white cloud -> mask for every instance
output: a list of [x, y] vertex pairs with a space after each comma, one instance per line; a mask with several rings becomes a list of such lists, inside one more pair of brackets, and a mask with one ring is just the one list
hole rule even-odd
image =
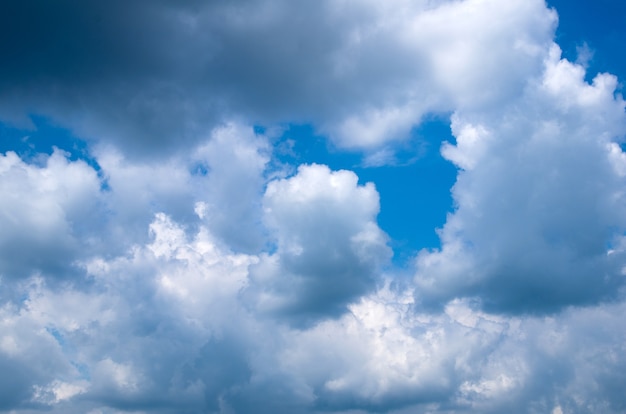
[[325, 166], [313, 164], [299, 167], [296, 176], [269, 182], [264, 198], [265, 219], [276, 240], [277, 246], [276, 253], [262, 256], [261, 262], [253, 271], [252, 279], [255, 285], [250, 292], [255, 295], [259, 310], [280, 313], [299, 322], [316, 319], [323, 316], [340, 314], [348, 303], [375, 286], [381, 266], [389, 259], [391, 252], [386, 245], [387, 237], [375, 222], [379, 209], [379, 198], [373, 184], [358, 185], [358, 177], [350, 171], [331, 171]]
[[[5, 36], [11, 26], [0, 24], [0, 53], [9, 57], [0, 70], [0, 106], [3, 116], [19, 117], [26, 107], [57, 119], [93, 140], [96, 168], [58, 152], [26, 162], [11, 151], [0, 156], [0, 371], [0, 404], [0, 412], [102, 413], [411, 412], [528, 413], [625, 412], [626, 368], [623, 283], [626, 250], [624, 196], [626, 157], [619, 144], [626, 131], [624, 107], [615, 76], [600, 74], [588, 85], [583, 66], [563, 60], [552, 40], [557, 16], [540, 0], [389, 1], [347, 0], [296, 3], [284, 0], [238, 2], [135, 3], [110, 1], [107, 7], [41, 3], [27, 12], [14, 3], [15, 22], [45, 14], [42, 25], [27, 25], [33, 37]], [[271, 137], [257, 134], [249, 126], [260, 122], [280, 131], [281, 122], [310, 122], [341, 147], [366, 149], [370, 165], [395, 159], [389, 144], [404, 138], [424, 114], [450, 110], [456, 143], [443, 146], [442, 154], [460, 169], [453, 191], [456, 208], [441, 231], [442, 249], [418, 253], [415, 279], [403, 277], [407, 270], [392, 268], [388, 237], [376, 222], [381, 200], [373, 183], [362, 184], [355, 173], [314, 164], [300, 166], [292, 177], [272, 170]], [[6, 40], [44, 39], [58, 62], [37, 46], [10, 48]]]
[[163, 211], [180, 219], [188, 221], [196, 218], [193, 209], [194, 193], [193, 180], [188, 167], [189, 161], [181, 157], [175, 157], [165, 162], [135, 162], [128, 159], [116, 149], [109, 147], [97, 148], [97, 159], [107, 186], [105, 197], [109, 213], [107, 230], [117, 241], [113, 247], [122, 247], [114, 253], [118, 255], [133, 243], [146, 240], [146, 227], [150, 222], [153, 214], [158, 211]]
[[181, 227], [163, 214], [158, 214], [150, 227], [154, 240], [146, 248], [154, 254], [158, 264], [158, 272], [156, 276], [157, 289], [170, 300], [175, 302], [186, 319], [199, 325], [220, 327], [232, 321], [232, 316], [220, 315], [224, 308], [235, 312], [235, 302], [240, 291], [247, 286], [248, 267], [258, 262], [257, 257], [240, 254], [234, 254], [220, 247], [206, 228], [202, 227], [192, 240], [188, 240], [187, 236]]
[[264, 191], [265, 179], [264, 174], [269, 161], [270, 149], [266, 138], [261, 135], [255, 135], [251, 128], [236, 124], [230, 124], [212, 131], [211, 138], [196, 150], [193, 156], [208, 169], [206, 179], [199, 181], [199, 196], [204, 202], [205, 210], [203, 214], [213, 232], [233, 248], [249, 252], [257, 252], [263, 247], [264, 237], [261, 221], [261, 199]]
[[95, 171], [83, 161], [70, 162], [63, 152], [56, 150], [51, 156], [41, 158], [40, 165], [26, 164], [13, 151], [0, 156], [0, 228], [0, 275], [8, 278], [28, 276], [44, 269], [60, 278], [67, 272], [72, 260], [79, 257], [79, 249], [88, 249], [95, 244], [87, 230], [101, 214], [100, 182]]
[[[321, 410], [336, 412], [356, 408], [388, 412], [405, 407], [446, 412], [544, 412], [558, 406], [565, 412], [586, 410], [620, 412], [621, 394], [610, 385], [624, 383], [613, 367], [623, 365], [623, 303], [571, 309], [550, 317], [507, 317], [484, 313], [471, 300], [453, 300], [442, 313], [415, 312], [413, 291], [394, 288], [390, 274], [384, 287], [353, 302], [344, 314], [306, 327], [291, 327], [251, 311], [240, 291], [248, 283], [264, 283], [256, 277], [248, 279], [257, 257], [231, 253], [216, 244], [206, 227], [190, 234], [165, 215], [158, 214], [151, 225], [151, 242], [131, 249], [125, 256], [109, 259], [98, 258], [85, 264], [95, 283], [89, 290], [48, 290], [43, 279], [22, 287], [29, 296], [24, 307], [4, 306], [1, 316], [3, 334], [0, 363], [21, 364], [7, 369], [28, 368], [11, 389], [16, 399], [2, 399], [12, 408], [31, 400], [47, 405], [55, 412], [86, 412], [92, 409], [142, 410], [167, 413], [181, 410], [247, 413], [265, 409], [307, 413]], [[327, 180], [334, 174], [317, 165], [311, 173]], [[32, 360], [46, 359], [39, 372], [32, 372]], [[352, 187], [354, 192], [365, 191], [365, 187]], [[297, 183], [282, 181], [287, 188]]]
[[626, 130], [623, 100], [614, 94], [617, 79], [607, 74], [599, 74], [590, 86], [584, 80], [584, 68], [561, 59], [559, 49], [553, 45], [542, 76], [530, 80], [523, 96], [499, 110], [481, 114], [458, 111], [453, 118], [452, 128], [457, 140], [456, 145], [448, 144], [442, 148], [443, 155], [461, 168], [452, 194], [458, 207], [441, 230], [442, 250], [420, 253], [417, 263], [418, 295], [424, 302], [446, 300], [459, 296], [479, 296], [490, 309], [509, 311], [547, 311], [572, 304], [591, 303], [616, 294], [622, 283], [623, 251], [618, 249], [607, 255], [608, 246], [619, 245], [619, 238], [626, 227], [626, 217], [623, 212], [624, 182], [621, 166], [622, 153], [614, 141], [622, 139]]

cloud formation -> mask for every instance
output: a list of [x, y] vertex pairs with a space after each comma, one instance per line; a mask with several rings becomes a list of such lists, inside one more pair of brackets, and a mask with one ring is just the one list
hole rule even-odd
[[262, 257], [257, 267], [252, 272], [251, 279], [253, 290], [257, 290], [255, 303], [262, 312], [279, 312], [297, 323], [317, 319], [321, 316], [336, 316], [346, 311], [345, 306], [353, 300], [374, 288], [383, 265], [392, 255], [386, 244], [386, 235], [377, 225], [375, 220], [379, 210], [379, 197], [372, 183], [361, 186], [357, 185], [358, 178], [354, 173], [347, 171], [331, 172], [327, 166], [315, 165], [300, 166], [295, 176], [269, 183], [264, 196], [264, 211], [267, 224], [276, 239], [276, 252]]
[[197, 143], [208, 129], [234, 116], [243, 116], [255, 123], [310, 122], [341, 146], [355, 148], [376, 148], [388, 142], [405, 138], [428, 112], [448, 112], [460, 107], [481, 108], [495, 106], [517, 94], [524, 86], [525, 78], [539, 69], [554, 31], [557, 16], [540, 1], [397, 1], [384, 5], [369, 1], [323, 1], [297, 5], [285, 0], [185, 2], [110, 2], [96, 7], [65, 0], [52, 7], [44, 1], [32, 0], [27, 3], [11, 0], [1, 5], [0, 55], [7, 57], [0, 74], [3, 85], [3, 118], [25, 123], [24, 112], [44, 112], [88, 139], [108, 138], [133, 156], [176, 151], [180, 142]]
[[78, 257], [78, 249], [89, 249], [91, 242], [89, 233], [86, 229], [95, 216], [100, 216], [103, 211], [100, 207], [100, 183], [96, 172], [83, 161], [69, 162], [61, 151], [56, 150], [51, 156], [41, 158], [41, 165], [27, 164], [12, 151], [0, 156], [0, 190], [3, 195], [0, 202], [0, 226], [3, 230], [0, 236], [0, 273], [10, 278], [19, 278], [27, 276], [34, 272], [46, 272], [53, 276], [61, 277], [68, 272], [72, 259]]
[[518, 100], [499, 111], [480, 116], [458, 112], [453, 118], [452, 127], [458, 143], [443, 146], [442, 154], [461, 169], [452, 192], [458, 207], [440, 233], [443, 243], [440, 251], [422, 252], [418, 258], [417, 282], [425, 301], [442, 299], [446, 301], [457, 296], [478, 296], [490, 310], [517, 312], [552, 311], [564, 306], [593, 303], [616, 295], [623, 283], [623, 236], [626, 224], [624, 213], [624, 159], [619, 144], [625, 133], [624, 102], [615, 92], [617, 80], [609, 74], [598, 74], [591, 85], [584, 82], [584, 68], [562, 59], [558, 47], [554, 46], [546, 60], [544, 73], [530, 80], [525, 92]]
[[[296, 3], [283, 0], [100, 3], [11, 1], [0, 3], [0, 56], [0, 124], [28, 128], [29, 115], [44, 116], [88, 143], [85, 159], [55, 147], [51, 153], [8, 151], [0, 154], [0, 373], [0, 410], [13, 413], [341, 413], [620, 413], [626, 409], [624, 297], [626, 156], [621, 148], [626, 131], [625, 107], [616, 76], [601, 73], [588, 83], [584, 66], [563, 58], [554, 37], [558, 15], [541, 0], [392, 1], [342, 0]], [[440, 232], [441, 248], [416, 252], [410, 264], [392, 261], [394, 242], [377, 219], [383, 202], [375, 184], [351, 171], [314, 163], [288, 165], [279, 155], [285, 124], [308, 123], [339, 151], [360, 151], [365, 161], [391, 159], [397, 142], [411, 139], [411, 130], [429, 115], [449, 116], [453, 140], [441, 147], [441, 155], [458, 168], [453, 208]], [[398, 184], [410, 198], [415, 185], [409, 176]], [[397, 221], [423, 220], [418, 212]]]

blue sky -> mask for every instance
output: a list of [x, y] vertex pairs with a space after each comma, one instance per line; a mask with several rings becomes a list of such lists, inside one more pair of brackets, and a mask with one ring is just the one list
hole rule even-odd
[[107, 413], [545, 413], [624, 412], [624, 379], [626, 232], [626, 115], [623, 94], [626, 5], [610, 0], [596, 2], [527, 0], [345, 1], [294, 2], [279, 0], [87, 3], [8, 0], [0, 5], [0, 299], [0, 373], [0, 413]]

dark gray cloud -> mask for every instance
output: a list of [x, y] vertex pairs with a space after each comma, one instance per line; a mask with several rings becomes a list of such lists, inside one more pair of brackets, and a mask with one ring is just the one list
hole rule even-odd
[[53, 4], [44, 1], [4, 2], [1, 7], [0, 52], [3, 58], [0, 80], [4, 112], [17, 120], [30, 112], [50, 116], [87, 138], [110, 139], [136, 155], [171, 150], [180, 142], [190, 141], [188, 135], [198, 118], [210, 118], [195, 100], [199, 99], [190, 82], [197, 79], [192, 76], [203, 56], [212, 52], [193, 42], [195, 35], [185, 20], [185, 15], [197, 11], [193, 2], [122, 2], [93, 3], [65, 0]]
[[19, 407], [22, 403], [30, 398], [30, 393], [33, 380], [35, 376], [28, 367], [21, 364], [13, 358], [3, 356], [0, 360], [0, 368], [6, 373], [12, 372], [14, 375], [4, 375], [0, 381], [0, 385], [2, 392], [0, 395], [0, 410], [7, 411]]
[[[457, 13], [443, 1], [434, 6], [423, 3], [402, 4], [408, 9], [364, 3], [322, 1], [297, 4], [282, 0], [231, 2], [111, 2], [95, 4], [66, 0], [54, 4], [32, 0], [27, 2], [7, 1], [1, 7], [0, 53], [5, 63], [0, 70], [0, 113], [3, 120], [27, 122], [26, 114], [33, 113], [49, 116], [85, 138], [110, 141], [132, 156], [168, 154], [198, 142], [209, 129], [223, 121], [242, 116], [254, 123], [310, 122], [345, 147], [377, 147], [391, 140], [406, 138], [410, 130], [429, 111], [450, 111], [457, 105], [493, 105], [523, 87], [523, 75], [539, 66], [542, 47], [551, 39], [555, 18], [539, 0], [526, 5], [491, 9], [459, 4], [459, 9], [472, 15], [468, 25], [442, 32], [439, 24]], [[511, 25], [484, 25], [495, 14], [516, 21], [520, 29], [511, 31]], [[464, 53], [460, 54], [454, 36], [465, 36], [467, 32], [474, 34]], [[507, 44], [520, 43], [520, 47], [512, 49]], [[499, 65], [514, 60], [516, 66]], [[455, 67], [463, 67], [464, 74], [457, 73]]]

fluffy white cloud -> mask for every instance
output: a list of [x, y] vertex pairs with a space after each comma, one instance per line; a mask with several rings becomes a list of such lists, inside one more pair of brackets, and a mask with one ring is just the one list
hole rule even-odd
[[[0, 69], [0, 114], [15, 121], [27, 108], [56, 118], [81, 135], [93, 137], [93, 162], [72, 161], [61, 151], [26, 162], [11, 151], [0, 156], [0, 382], [0, 410], [19, 413], [196, 413], [435, 412], [514, 413], [625, 412], [624, 307], [626, 156], [619, 144], [626, 131], [624, 108], [615, 77], [601, 73], [588, 85], [583, 66], [563, 60], [552, 40], [557, 16], [540, 0], [454, 0], [418, 1], [332, 0], [297, 4], [286, 0], [249, 0], [238, 2], [109, 2], [87, 7], [70, 1], [21, 3], [11, 0], [0, 3], [0, 53], [7, 59]], [[389, 143], [404, 138], [425, 113], [450, 111], [456, 143], [443, 146], [442, 154], [460, 169], [453, 191], [456, 208], [441, 231], [442, 249], [418, 253], [415, 270], [393, 268], [388, 237], [378, 224], [379, 195], [373, 183], [361, 184], [355, 173], [314, 164], [300, 166], [293, 175], [275, 169], [270, 138], [245, 125], [309, 121], [341, 147], [367, 149], [370, 165], [394, 158]]]
[[542, 75], [530, 80], [523, 96], [498, 111], [479, 113], [458, 111], [453, 118], [452, 126], [457, 142], [443, 146], [443, 155], [462, 169], [452, 191], [457, 207], [441, 231], [442, 250], [421, 253], [418, 258], [418, 295], [424, 302], [448, 300], [458, 296], [477, 296], [491, 309], [509, 311], [547, 311], [573, 304], [590, 303], [615, 295], [623, 282], [624, 253], [619, 240], [625, 228], [623, 154], [617, 143], [626, 133], [625, 106], [621, 96], [615, 94], [616, 78], [600, 73], [590, 85], [584, 81], [584, 68], [561, 59], [559, 48], [553, 45]]
[[386, 245], [387, 237], [375, 222], [379, 209], [379, 198], [372, 182], [362, 186], [358, 185], [358, 177], [353, 173], [345, 170], [332, 172], [325, 166], [313, 164], [299, 167], [296, 176], [269, 182], [263, 201], [265, 219], [276, 240], [276, 253], [262, 256], [261, 261], [253, 271], [252, 280], [255, 285], [251, 290], [260, 311], [280, 313], [298, 322], [314, 320], [322, 316], [337, 315], [343, 312], [346, 304], [375, 286], [381, 266], [390, 258], [391, 252]]
[[[358, 106], [346, 107], [349, 112], [327, 124], [324, 129], [342, 145], [350, 147], [374, 147], [388, 140], [405, 138], [412, 127], [419, 123], [423, 115], [432, 112], [446, 112], [461, 108], [478, 109], [482, 110], [496, 106], [516, 95], [523, 89], [526, 77], [538, 71], [552, 37], [557, 17], [541, 1], [513, 2], [488, 1], [438, 2], [411, 2], [399, 1], [382, 7], [368, 2], [342, 2], [341, 12], [352, 13], [351, 7], [359, 7], [363, 14], [375, 16], [376, 22], [360, 21], [350, 28], [349, 40], [337, 55], [349, 62], [341, 65], [341, 75], [354, 77], [352, 82], [369, 82], [373, 85], [369, 94], [360, 98]], [[378, 69], [372, 76], [368, 73]], [[374, 69], [365, 69], [372, 64]], [[385, 78], [394, 82], [389, 84]]]
[[[8, 410], [38, 404], [55, 412], [86, 412], [93, 409], [126, 411], [250, 413], [265, 410], [299, 412], [338, 412], [358, 408], [364, 411], [407, 412], [418, 410], [456, 412], [578, 412], [587, 410], [619, 413], [623, 407], [622, 388], [624, 380], [613, 367], [626, 365], [622, 350], [624, 341], [623, 303], [586, 308], [574, 308], [550, 317], [503, 317], [480, 311], [472, 300], [452, 300], [441, 313], [416, 313], [412, 289], [395, 289], [389, 277], [383, 287], [354, 301], [341, 317], [323, 320], [307, 327], [290, 327], [252, 311], [241, 292], [249, 283], [260, 284], [255, 265], [266, 258], [239, 254], [223, 249], [205, 226], [191, 233], [165, 215], [157, 213], [150, 227], [151, 242], [131, 248], [125, 255], [109, 259], [96, 257], [83, 263], [93, 285], [86, 289], [49, 289], [41, 277], [20, 286], [27, 298], [20, 304], [5, 304], [1, 313], [0, 359], [6, 368], [20, 373], [6, 389], [12, 392], [1, 399]], [[327, 179], [333, 174], [318, 165], [320, 175]], [[41, 364], [31, 364], [43, 357]]]
[[79, 250], [93, 248], [97, 241], [92, 238], [88, 229], [93, 227], [92, 222], [99, 220], [102, 214], [100, 191], [100, 182], [95, 171], [83, 161], [72, 162], [68, 161], [62, 151], [57, 150], [51, 155], [41, 157], [37, 164], [28, 164], [23, 161], [12, 151], [0, 155], [0, 226], [0, 276], [7, 278], [28, 276], [42, 270], [62, 278], [75, 258], [79, 257]]
[[[265, 316], [258, 320], [254, 306], [245, 299], [269, 292], [278, 296], [292, 293], [275, 287], [287, 283], [307, 285], [295, 292], [302, 301], [313, 296], [306, 310], [317, 318], [331, 313], [337, 316], [349, 301], [374, 288], [380, 264], [390, 258], [385, 234], [377, 227], [378, 195], [372, 183], [359, 187], [356, 175], [347, 171], [331, 172], [326, 166], [303, 166], [295, 177], [270, 182], [263, 198], [261, 193], [267, 160], [265, 139], [240, 126], [232, 125], [214, 131], [206, 144], [160, 165], [129, 160], [107, 147], [97, 149], [98, 171], [81, 161], [71, 162], [60, 151], [44, 159], [41, 167], [23, 162], [12, 152], [3, 157], [3, 183], [13, 198], [5, 198], [7, 217], [12, 212], [16, 228], [32, 227], [33, 233], [52, 227], [41, 250], [54, 248], [65, 236], [78, 246], [97, 235], [103, 238], [88, 249], [57, 252], [54, 259], [73, 268], [63, 284], [53, 284], [54, 268], [46, 264], [14, 280], [12, 272], [1, 280], [5, 289], [3, 322], [7, 327], [1, 341], [2, 360], [7, 369], [24, 370], [24, 376], [2, 400], [7, 409], [34, 405], [75, 413], [99, 406], [121, 409], [145, 409], [161, 405], [176, 411], [186, 406], [193, 411], [205, 406], [219, 411], [275, 350], [271, 345], [255, 363], [255, 341], [264, 341], [258, 330], [285, 331]], [[261, 235], [267, 231], [247, 213], [264, 217], [279, 249], [273, 254], [250, 255], [234, 253], [229, 245], [252, 230]], [[215, 215], [235, 200], [244, 204], [240, 218], [251, 219], [230, 236], [222, 224], [237, 217]], [[56, 214], [46, 216], [33, 213], [24, 192], [32, 192]], [[44, 370], [26, 370], [26, 362], [37, 349], [51, 359]], [[244, 393], [243, 402], [256, 400], [260, 388], [271, 382], [265, 379]], [[333, 289], [337, 281], [343, 285], [331, 304], [322, 303], [325, 288]], [[267, 260], [276, 260], [278, 273], [261, 274]], [[136, 230], [152, 216], [148, 236], [140, 236]], [[305, 274], [304, 269], [317, 260], [323, 270]], [[161, 206], [174, 216], [152, 212]], [[192, 220], [186, 211], [195, 207], [196, 219]], [[101, 221], [87, 226], [95, 213]], [[254, 277], [250, 278], [249, 268], [254, 267]], [[9, 329], [19, 323], [21, 330]], [[312, 285], [318, 292], [306, 291]]]

